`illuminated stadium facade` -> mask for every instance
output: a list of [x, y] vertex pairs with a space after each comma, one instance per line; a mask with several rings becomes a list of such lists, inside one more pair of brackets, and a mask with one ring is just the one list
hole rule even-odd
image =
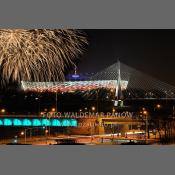
[[160, 81], [154, 78], [124, 64], [118, 61], [118, 62], [95, 74], [91, 74], [90, 76], [85, 76], [77, 74], [76, 71], [73, 75], [69, 76], [69, 80], [62, 82], [32, 82], [22, 81], [21, 84], [23, 91], [43, 92], [66, 93], [71, 93], [75, 92], [86, 93], [100, 89], [104, 89], [110, 91], [114, 93], [114, 99], [110, 99], [114, 102], [114, 106], [117, 106], [119, 100], [130, 99], [175, 99], [175, 87], [168, 84]]
[[[117, 80], [100, 80], [92, 81], [88, 80], [90, 81], [74, 81], [56, 82], [20, 82], [22, 83], [22, 87], [25, 91], [30, 90], [28, 91], [39, 92], [67, 92], [84, 91], [88, 91], [97, 89], [101, 88], [110, 89], [116, 89], [118, 82]], [[122, 90], [123, 90], [127, 88], [128, 81], [121, 81], [121, 86]]]

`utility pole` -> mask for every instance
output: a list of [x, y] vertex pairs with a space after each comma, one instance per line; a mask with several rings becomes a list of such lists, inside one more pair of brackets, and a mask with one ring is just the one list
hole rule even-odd
[[147, 143], [147, 130], [148, 132], [147, 123], [147, 116], [144, 117], [146, 117], [145, 122], [145, 143]]
[[147, 139], [149, 136], [148, 123], [148, 117], [146, 113], [145, 118], [145, 143], [147, 143]]
[[96, 98], [97, 102], [97, 114], [99, 111], [99, 89], [97, 89], [97, 98], [96, 96], [97, 100]]
[[27, 132], [26, 134], [27, 130], [25, 127], [25, 133], [24, 131], [25, 139], [25, 145], [26, 143]]

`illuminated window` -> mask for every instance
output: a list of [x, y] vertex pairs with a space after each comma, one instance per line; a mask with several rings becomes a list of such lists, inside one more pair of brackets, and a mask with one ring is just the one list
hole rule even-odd
[[27, 119], [24, 119], [23, 122], [23, 126], [32, 126], [32, 124], [31, 120]]
[[53, 119], [51, 123], [52, 126], [61, 126], [61, 123], [59, 119]]
[[2, 120], [0, 120], [0, 126], [4, 125], [3, 124]]
[[70, 122], [72, 127], [77, 127], [77, 120], [73, 119], [71, 119]]
[[41, 126], [41, 121], [38, 119], [33, 119], [32, 121], [32, 125], [35, 126]]
[[5, 118], [4, 121], [4, 126], [12, 126], [12, 121], [9, 119]]
[[42, 119], [42, 123], [41, 121], [42, 125], [43, 126], [50, 126], [50, 122], [49, 119]]
[[71, 126], [71, 124], [69, 120], [67, 119], [63, 119], [62, 122], [62, 126]]
[[13, 125], [16, 126], [21, 126], [22, 124], [21, 120], [19, 119], [14, 119], [13, 121]]

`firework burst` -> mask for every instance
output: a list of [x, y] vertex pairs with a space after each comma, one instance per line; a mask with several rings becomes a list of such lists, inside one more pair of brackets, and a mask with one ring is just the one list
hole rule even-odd
[[9, 82], [10, 80], [19, 82], [23, 80], [24, 81], [47, 81], [64, 80], [64, 72], [67, 66], [73, 65], [76, 57], [84, 51], [84, 47], [87, 43], [87, 40], [83, 33], [77, 30], [65, 29], [56, 29], [52, 30], [48, 29], [35, 29], [31, 30], [19, 29], [0, 29], [0, 69], [3, 80]]

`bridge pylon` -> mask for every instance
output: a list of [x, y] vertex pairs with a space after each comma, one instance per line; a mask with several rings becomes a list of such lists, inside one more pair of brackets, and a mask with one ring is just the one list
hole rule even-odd
[[115, 92], [115, 93], [114, 107], [122, 107], [123, 105], [123, 97], [121, 85], [121, 71], [120, 62], [118, 58], [117, 65], [117, 82]]

